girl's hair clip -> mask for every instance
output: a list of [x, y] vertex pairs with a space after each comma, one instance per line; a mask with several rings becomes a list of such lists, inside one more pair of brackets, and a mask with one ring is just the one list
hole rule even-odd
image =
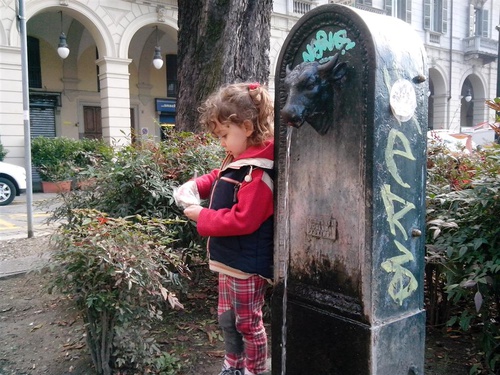
[[250, 90], [254, 90], [260, 87], [260, 84], [257, 82], [253, 83], [250, 83], [248, 86], [249, 91]]

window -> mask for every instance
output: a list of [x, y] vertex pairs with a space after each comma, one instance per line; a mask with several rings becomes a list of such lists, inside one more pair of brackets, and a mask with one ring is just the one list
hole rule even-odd
[[373, 6], [372, 5], [372, 0], [356, 0], [356, 4], [359, 5]]
[[385, 6], [384, 6], [386, 14], [392, 16], [396, 17], [406, 22], [411, 23], [411, 0], [385, 0]]
[[469, 19], [469, 35], [470, 37], [474, 36], [489, 37], [489, 14], [488, 10], [484, 9], [481, 7], [476, 7], [471, 3], [470, 8]]
[[39, 40], [33, 37], [28, 36], [27, 39], [28, 68], [29, 84], [29, 88], [42, 88], [41, 65], [39, 45]]
[[436, 32], [443, 33], [443, 34], [447, 32], [447, 0], [424, 0], [424, 29]]
[[[99, 66], [100, 65], [96, 64], [96, 70], [97, 88], [97, 92], [100, 92], [100, 76], [99, 78], [100, 72]], [[96, 46], [96, 61], [99, 60], [99, 52]]]
[[177, 55], [170, 55], [169, 53], [166, 57], [166, 65], [167, 87], [167, 97], [177, 97]]

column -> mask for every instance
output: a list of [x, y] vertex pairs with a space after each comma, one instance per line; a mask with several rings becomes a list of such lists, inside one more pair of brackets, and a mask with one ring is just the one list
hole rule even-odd
[[100, 71], [99, 75], [101, 95], [101, 111], [102, 117], [103, 139], [112, 145], [119, 147], [130, 143], [131, 139], [130, 99], [129, 84], [129, 75], [128, 66], [132, 60], [128, 59], [121, 59], [105, 57], [97, 61]]

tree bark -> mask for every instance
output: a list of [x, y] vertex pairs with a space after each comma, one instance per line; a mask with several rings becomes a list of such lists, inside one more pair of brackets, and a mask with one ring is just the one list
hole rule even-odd
[[178, 86], [176, 130], [199, 131], [197, 108], [208, 95], [223, 84], [241, 81], [256, 81], [267, 85], [269, 76], [270, 22], [272, 7], [272, 0], [178, 0], [179, 13], [178, 20], [179, 29], [178, 40]]

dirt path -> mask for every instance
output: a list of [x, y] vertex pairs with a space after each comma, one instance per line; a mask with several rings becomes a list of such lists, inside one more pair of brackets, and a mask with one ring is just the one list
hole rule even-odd
[[0, 281], [0, 293], [2, 297], [0, 304], [0, 332], [2, 332], [0, 340], [0, 374], [14, 374], [18, 375], [29, 374], [89, 374], [89, 359], [86, 353], [84, 331], [81, 320], [69, 300], [61, 295], [49, 295], [46, 291], [46, 275], [33, 274], [25, 276], [6, 279]]
[[[94, 375], [90, 358], [85, 345], [85, 334], [82, 321], [70, 300], [63, 295], [46, 293], [50, 273], [33, 272], [28, 274], [9, 278], [0, 278], [0, 375], [63, 375], [67, 374]], [[219, 373], [223, 355], [223, 347], [216, 320], [216, 280], [213, 274], [206, 272], [191, 286], [191, 290], [182, 302], [186, 308], [183, 312], [167, 312], [164, 323], [166, 329], [163, 337], [158, 340], [163, 350], [173, 353], [181, 360], [183, 370], [175, 375], [215, 375]], [[426, 363], [425, 375], [467, 375], [471, 366], [478, 361], [472, 336], [453, 331], [432, 330], [427, 329]], [[48, 242], [46, 237], [28, 240], [0, 241], [0, 260], [14, 258], [20, 254], [36, 255], [46, 250]]]

